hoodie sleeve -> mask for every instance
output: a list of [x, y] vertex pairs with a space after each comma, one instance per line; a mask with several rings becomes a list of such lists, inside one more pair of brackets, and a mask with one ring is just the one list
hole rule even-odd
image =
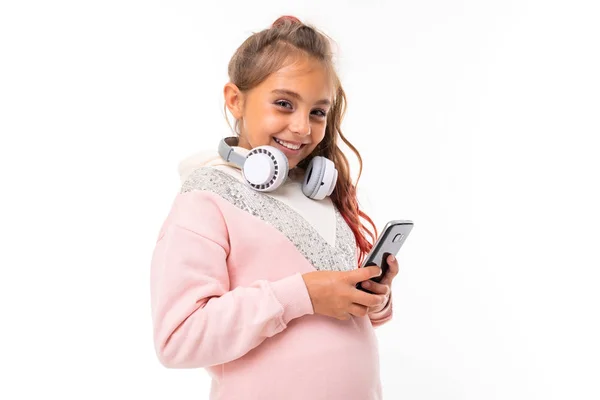
[[383, 309], [377, 312], [373, 312], [368, 315], [370, 319], [373, 327], [376, 328], [391, 320], [393, 316], [393, 312], [392, 303], [393, 294], [390, 294], [389, 298], [387, 303]]
[[220, 210], [209, 195], [203, 192], [194, 191], [177, 195], [170, 212], [161, 229], [151, 260], [151, 298], [154, 344], [159, 361], [165, 366], [171, 368], [199, 368], [225, 363], [241, 357], [264, 341], [285, 329], [291, 320], [313, 312], [312, 304], [301, 274], [292, 275], [277, 281], [259, 280], [246, 287], [240, 287], [230, 290], [227, 262], [229, 247], [227, 228]]

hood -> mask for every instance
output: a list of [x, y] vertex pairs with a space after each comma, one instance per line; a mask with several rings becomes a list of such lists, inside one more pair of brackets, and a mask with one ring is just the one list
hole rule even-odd
[[[178, 166], [178, 170], [181, 182], [183, 184], [189, 175], [195, 170], [201, 167], [208, 166], [226, 165], [235, 168], [239, 170], [241, 168], [235, 164], [228, 162], [221, 158], [217, 151], [213, 150], [214, 151], [202, 151], [188, 156], [181, 161]], [[247, 155], [249, 150], [234, 145], [233, 150], [243, 155]]]

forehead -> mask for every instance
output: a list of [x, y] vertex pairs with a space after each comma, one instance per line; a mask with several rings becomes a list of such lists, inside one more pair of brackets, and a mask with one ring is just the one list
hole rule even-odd
[[284, 89], [293, 91], [299, 94], [306, 100], [317, 101], [323, 99], [331, 99], [333, 94], [331, 77], [327, 70], [319, 61], [305, 58], [288, 63], [283, 67], [269, 75], [268, 78], [259, 85], [263, 90], [269, 92], [276, 89]]

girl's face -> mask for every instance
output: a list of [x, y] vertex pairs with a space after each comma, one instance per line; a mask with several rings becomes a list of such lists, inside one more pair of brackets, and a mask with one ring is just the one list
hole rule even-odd
[[226, 104], [235, 119], [240, 121], [240, 135], [239, 146], [249, 149], [263, 145], [275, 146], [288, 157], [290, 170], [311, 153], [324, 138], [327, 118], [331, 103], [332, 93], [329, 79], [324, 68], [316, 60], [306, 59], [284, 67], [273, 73], [259, 85], [243, 94], [232, 82], [225, 85], [224, 92]]

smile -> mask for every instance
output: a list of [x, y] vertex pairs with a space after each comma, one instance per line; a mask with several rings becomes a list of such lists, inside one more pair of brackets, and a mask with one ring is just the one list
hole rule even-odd
[[280, 139], [273, 137], [274, 141], [286, 148], [292, 150], [298, 150], [302, 147], [306, 145], [305, 144], [295, 143], [284, 141]]

